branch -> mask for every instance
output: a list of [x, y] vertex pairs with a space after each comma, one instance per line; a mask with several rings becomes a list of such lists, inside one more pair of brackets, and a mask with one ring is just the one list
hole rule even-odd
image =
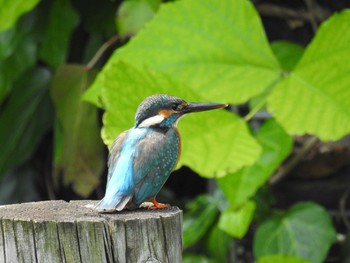
[[312, 0], [305, 0], [306, 6], [307, 4], [308, 10], [306, 11], [293, 9], [272, 4], [268, 4], [264, 3], [255, 5], [261, 15], [266, 16], [279, 18], [287, 20], [299, 20], [310, 23], [315, 31], [317, 28], [317, 24], [327, 19], [331, 15], [330, 11], [322, 7]]
[[86, 66], [86, 68], [88, 71], [95, 67], [96, 64], [99, 60], [110, 47], [116, 43], [124, 39], [125, 38], [121, 38], [119, 35], [115, 35], [112, 37], [101, 46], [90, 61], [88, 63]]
[[288, 175], [288, 174], [300, 161], [319, 141], [317, 137], [311, 137], [306, 140], [306, 141], [300, 151], [299, 151], [286, 163], [284, 167], [277, 171], [274, 175], [270, 177], [269, 181], [269, 185], [273, 186], [274, 185], [276, 184]]

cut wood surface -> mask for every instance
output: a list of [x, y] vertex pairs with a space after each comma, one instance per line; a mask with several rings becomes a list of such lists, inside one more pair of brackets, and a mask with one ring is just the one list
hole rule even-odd
[[164, 262], [176, 263], [182, 261], [182, 211], [175, 206], [167, 209], [155, 210], [140, 209], [135, 211], [124, 211], [113, 214], [98, 214], [93, 208], [97, 201], [45, 201], [10, 205], [0, 206], [0, 262], [9, 263], [26, 262], [30, 263], [37, 262], [49, 263], [54, 262], [60, 262], [73, 263], [77, 262], [86, 263], [112, 262], [149, 263]]

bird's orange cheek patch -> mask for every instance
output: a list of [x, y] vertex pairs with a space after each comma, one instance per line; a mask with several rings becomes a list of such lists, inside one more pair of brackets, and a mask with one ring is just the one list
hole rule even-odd
[[170, 114], [171, 116], [173, 112], [169, 110], [161, 110], [160, 109], [159, 114], [164, 116], [166, 118], [170, 116]]

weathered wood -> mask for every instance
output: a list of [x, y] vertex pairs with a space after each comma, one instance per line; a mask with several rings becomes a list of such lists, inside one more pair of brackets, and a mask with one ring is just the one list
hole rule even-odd
[[109, 262], [152, 263], [181, 262], [182, 252], [182, 212], [176, 207], [152, 211], [145, 209], [141, 209], [134, 211], [124, 211], [114, 214], [98, 214], [92, 207], [97, 203], [93, 201], [73, 201], [69, 202], [59, 201], [45, 201], [4, 206], [0, 206], [0, 263], [35, 262], [41, 263], [62, 262], [68, 263], [83, 262]]

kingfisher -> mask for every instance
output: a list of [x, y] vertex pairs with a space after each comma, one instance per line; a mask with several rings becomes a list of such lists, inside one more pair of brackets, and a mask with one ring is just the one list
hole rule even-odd
[[181, 141], [179, 132], [176, 126], [180, 118], [189, 113], [228, 107], [228, 104], [187, 102], [180, 98], [173, 96], [162, 94], [156, 94], [148, 97], [142, 101], [137, 110], [135, 116], [135, 125], [130, 129], [121, 133], [112, 144], [108, 160], [108, 175], [105, 196], [96, 206], [97, 211], [103, 213], [110, 213], [126, 209], [133, 210], [138, 208], [143, 202], [149, 201], [154, 204], [148, 209], [158, 209], [170, 207], [170, 205], [156, 202], [156, 196], [164, 184], [175, 167], [180, 156], [181, 150]]

